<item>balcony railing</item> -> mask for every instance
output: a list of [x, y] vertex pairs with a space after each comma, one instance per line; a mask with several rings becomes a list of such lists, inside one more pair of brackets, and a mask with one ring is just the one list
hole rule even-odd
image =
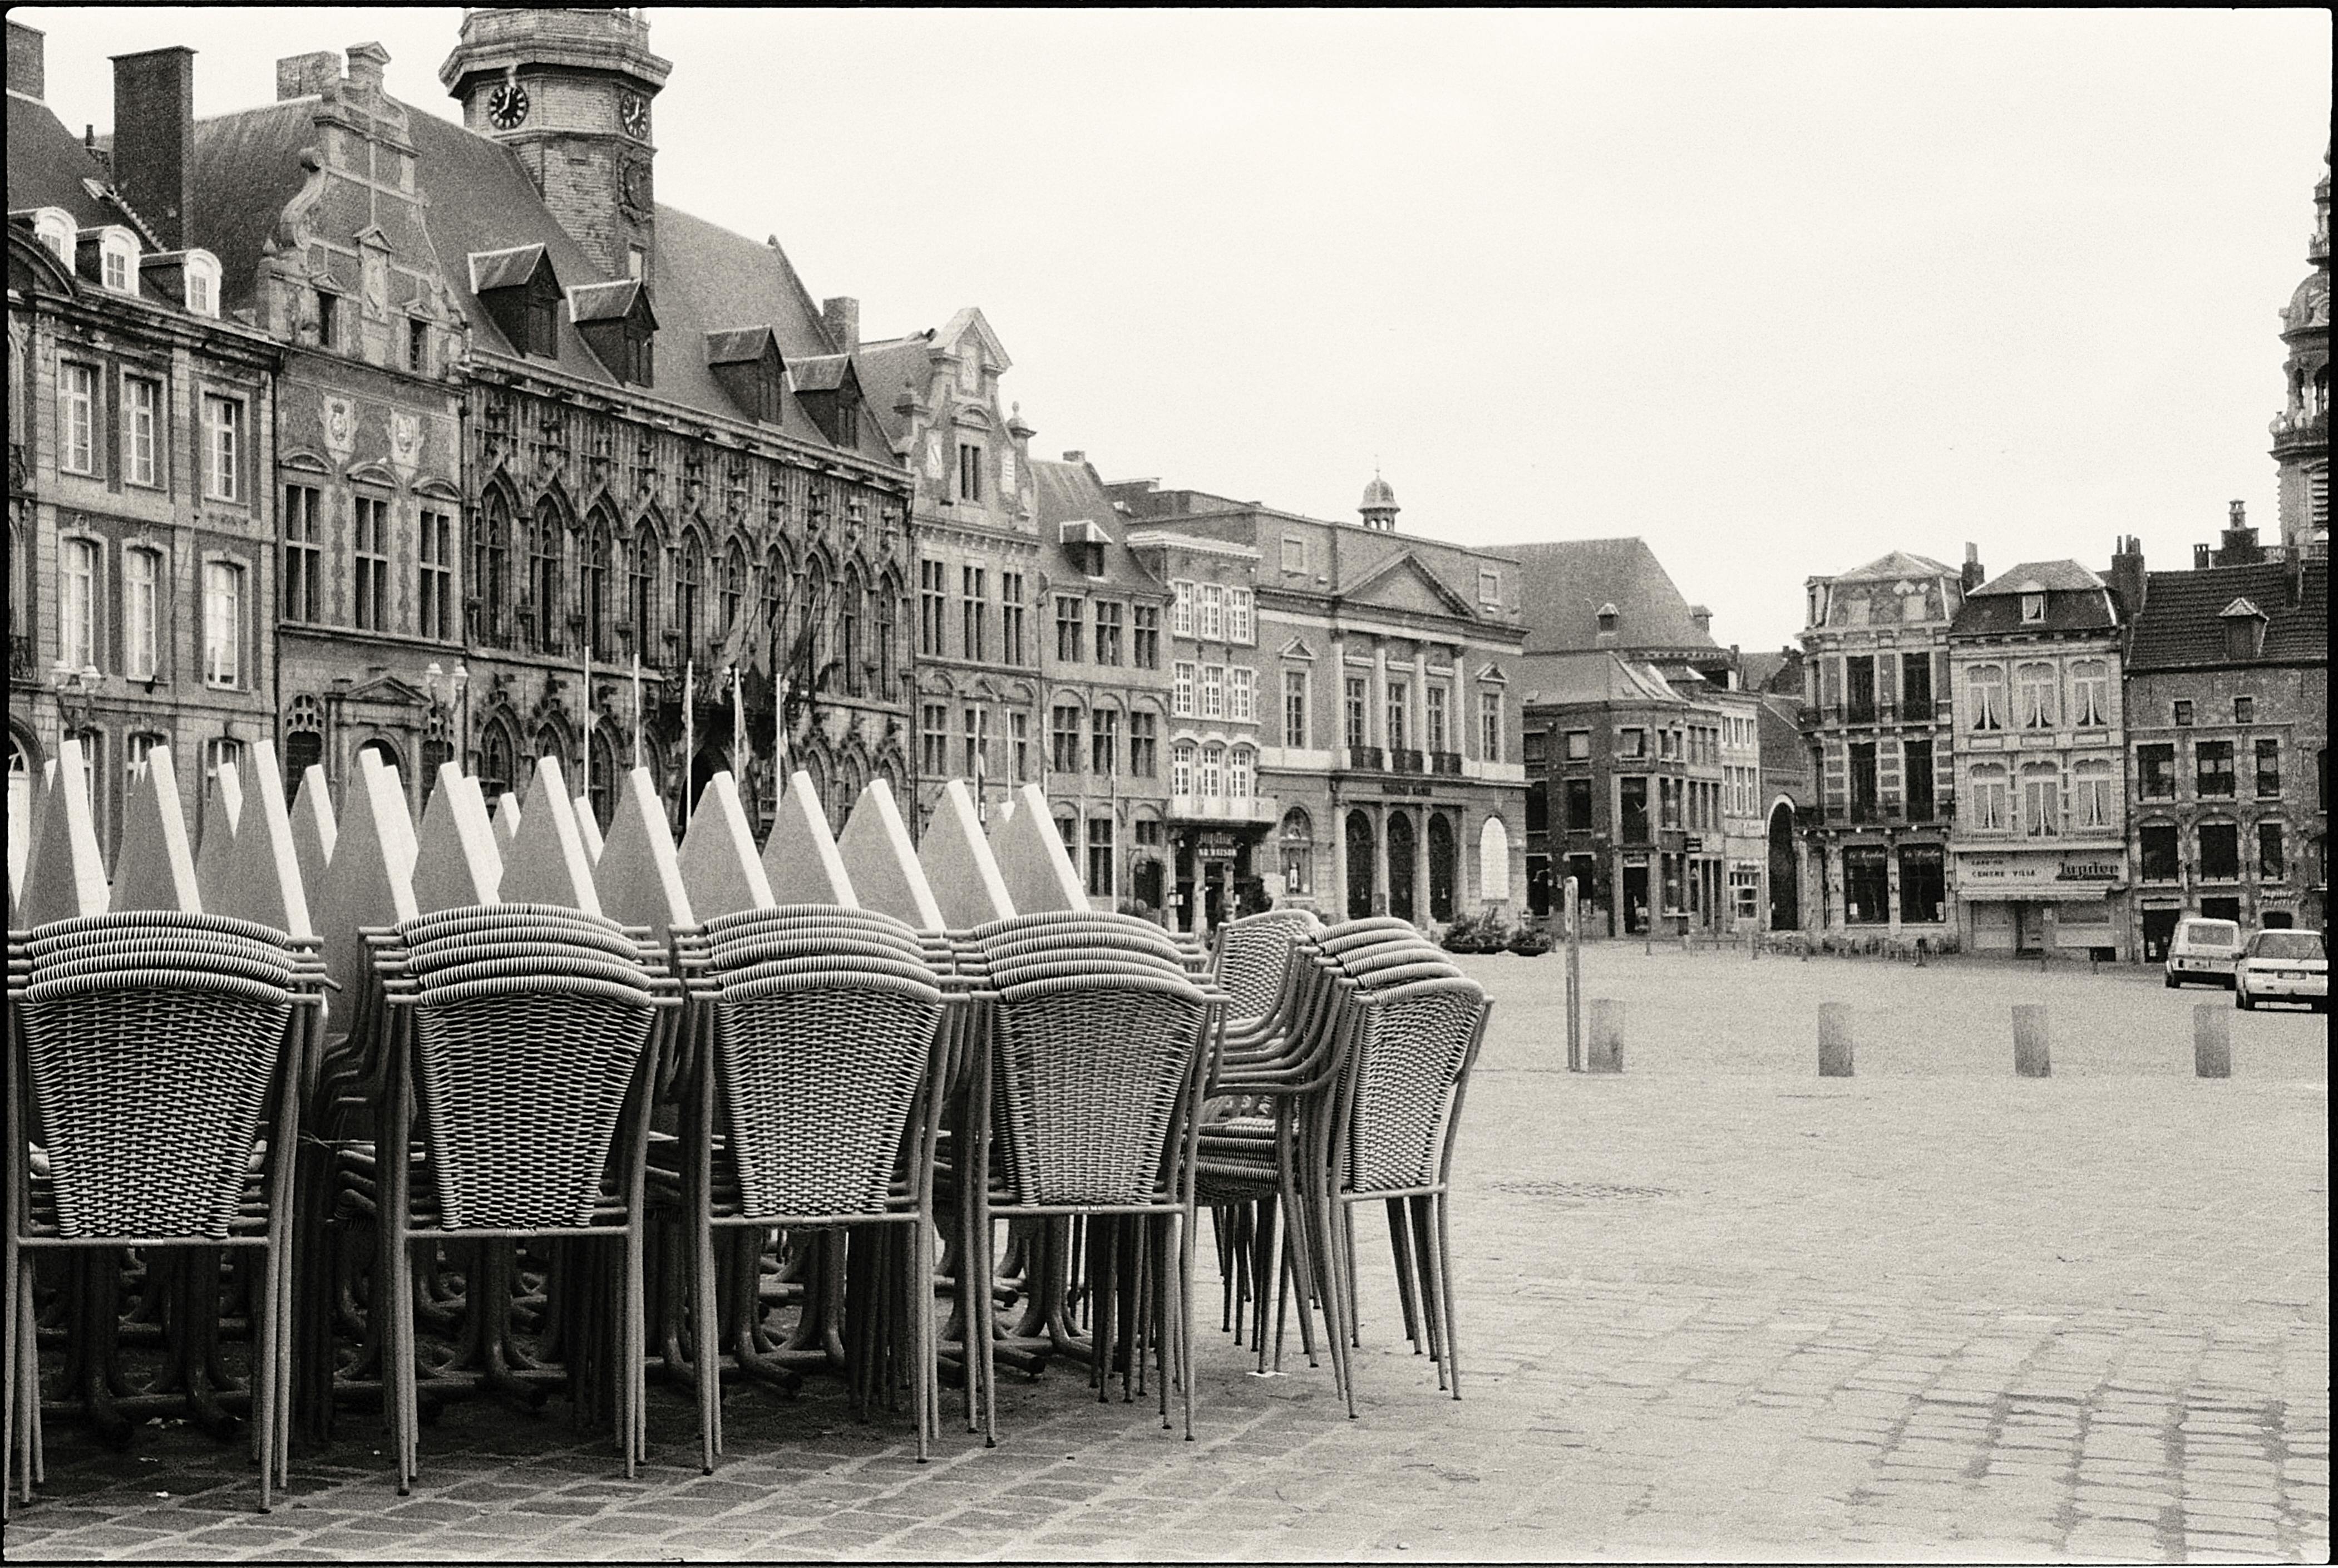
[[1463, 773], [1462, 759], [1459, 753], [1452, 751], [1436, 751], [1429, 754], [1432, 761], [1432, 771], [1439, 776], [1459, 777]]
[[1390, 771], [1416, 774], [1426, 771], [1425, 752], [1410, 749], [1393, 749], [1389, 753]]
[[1379, 771], [1385, 770], [1385, 757], [1382, 749], [1370, 746], [1351, 746], [1345, 749], [1345, 765], [1349, 769]]
[[1280, 814], [1277, 798], [1265, 796], [1235, 797], [1189, 795], [1174, 795], [1170, 798], [1167, 817], [1174, 821], [1252, 825], [1271, 824], [1278, 820]]

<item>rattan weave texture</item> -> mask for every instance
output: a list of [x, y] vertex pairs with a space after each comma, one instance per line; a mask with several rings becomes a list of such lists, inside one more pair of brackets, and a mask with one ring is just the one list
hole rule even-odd
[[1371, 1009], [1353, 1065], [1355, 1080], [1348, 1148], [1350, 1190], [1369, 1192], [1429, 1185], [1437, 1181], [1442, 1128], [1450, 1096], [1463, 1069], [1483, 1005], [1483, 994], [1472, 982], [1437, 982], [1414, 993], [1380, 1002]]
[[1017, 1203], [1127, 1205], [1154, 1200], [1159, 1191], [1165, 1139], [1192, 1061], [1206, 1003], [1193, 987], [1117, 979], [1101, 985], [1037, 986], [1001, 1000], [996, 1024], [998, 1160]]

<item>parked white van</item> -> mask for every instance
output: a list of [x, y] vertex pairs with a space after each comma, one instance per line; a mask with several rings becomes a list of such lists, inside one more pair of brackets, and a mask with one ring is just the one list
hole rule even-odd
[[2170, 939], [2165, 967], [2166, 987], [2174, 988], [2193, 981], [2230, 988], [2243, 945], [2240, 928], [2235, 921], [2188, 916], [2179, 921]]

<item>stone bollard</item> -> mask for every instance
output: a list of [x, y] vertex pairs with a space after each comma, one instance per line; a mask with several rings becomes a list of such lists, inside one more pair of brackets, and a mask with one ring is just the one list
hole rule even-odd
[[1589, 1004], [1589, 1039], [1585, 1070], [1594, 1073], [1619, 1073], [1623, 1071], [1624, 1004], [1620, 999], [1594, 998]]
[[1821, 1004], [1819, 1011], [1819, 1075], [1822, 1077], [1853, 1077], [1853, 1047], [1847, 1010], [1844, 1004], [1838, 1003]]
[[2015, 1004], [2012, 1009], [2016, 1071], [2018, 1075], [2037, 1078], [2050, 1077], [2050, 1066], [2048, 1009], [2044, 1004]]
[[2230, 1033], [2231, 1010], [2222, 1004], [2196, 1003], [2194, 1011], [2194, 1040], [2196, 1075], [2201, 1078], [2230, 1078], [2232, 1067]]

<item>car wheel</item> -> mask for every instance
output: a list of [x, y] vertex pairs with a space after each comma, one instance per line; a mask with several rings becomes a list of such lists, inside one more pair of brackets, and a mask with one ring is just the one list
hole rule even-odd
[[2256, 1001], [2247, 993], [2246, 989], [2236, 982], [2234, 986], [2235, 1009], [2245, 1011], [2255, 1010]]
[[2171, 973], [2165, 975], [2164, 982], [2166, 988], [2175, 989], [2179, 987], [2180, 982], [2175, 975]]

